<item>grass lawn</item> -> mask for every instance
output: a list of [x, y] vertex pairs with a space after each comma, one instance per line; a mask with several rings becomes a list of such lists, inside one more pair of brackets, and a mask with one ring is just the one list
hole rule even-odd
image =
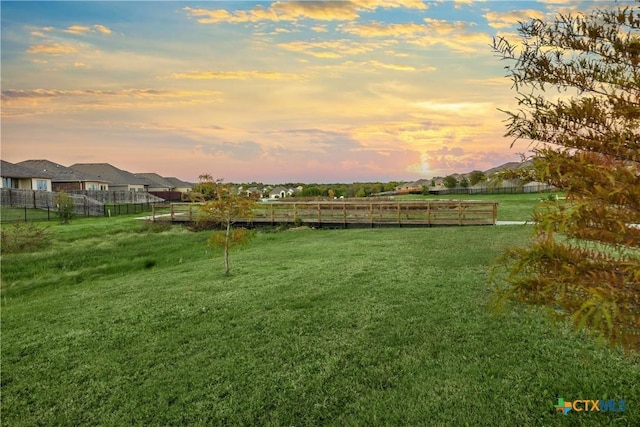
[[[640, 425], [640, 358], [598, 347], [592, 339], [550, 326], [539, 315], [508, 312], [494, 317], [485, 308], [491, 294], [486, 283], [488, 267], [504, 246], [525, 241], [531, 229], [525, 226], [280, 231], [259, 233], [248, 247], [231, 255], [231, 277], [222, 276], [222, 258], [205, 247], [208, 232], [194, 233], [178, 227], [163, 231], [145, 227], [131, 217], [78, 219], [68, 226], [50, 225], [54, 240], [49, 249], [35, 253], [2, 255], [2, 424], [14, 426], [53, 425], [487, 425]], [[553, 409], [560, 396], [566, 400], [626, 399], [626, 412], [570, 412], [566, 417]]]
[[0, 223], [20, 222], [27, 221], [38, 221], [59, 220], [58, 214], [54, 210], [49, 211], [41, 209], [26, 208], [19, 208], [2, 206], [0, 209]]
[[464, 194], [440, 195], [414, 195], [398, 196], [399, 199], [428, 200], [469, 200], [492, 201], [498, 202], [498, 220], [503, 221], [526, 221], [532, 219], [532, 208], [542, 200], [550, 196], [564, 197], [564, 193], [523, 193], [521, 194], [476, 194], [472, 195]]

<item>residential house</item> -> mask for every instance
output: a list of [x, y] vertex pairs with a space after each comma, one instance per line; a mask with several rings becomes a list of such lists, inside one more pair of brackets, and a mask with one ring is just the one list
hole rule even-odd
[[137, 173], [136, 176], [143, 179], [147, 182], [147, 190], [149, 193], [168, 201], [180, 201], [184, 199], [185, 194], [191, 190], [190, 184], [182, 182], [176, 178], [165, 178], [155, 173]]
[[40, 172], [37, 172], [21, 165], [15, 164], [2, 160], [0, 160], [0, 171], [1, 181], [0, 188], [22, 189], [31, 190], [52, 191], [52, 185], [51, 178]]
[[50, 178], [52, 183], [52, 191], [98, 190], [108, 190], [109, 186], [107, 181], [61, 165], [47, 160], [28, 160], [16, 163]]
[[146, 191], [148, 183], [143, 179], [130, 172], [119, 169], [107, 163], [78, 163], [70, 166], [70, 168], [83, 173], [94, 176], [109, 183], [109, 191]]
[[407, 183], [402, 184], [396, 187], [395, 190], [397, 194], [421, 193], [423, 191], [423, 187], [431, 187], [432, 179], [419, 179], [419, 180]]
[[284, 198], [287, 197], [288, 192], [287, 188], [281, 186], [277, 186], [275, 187], [269, 191], [269, 198], [272, 199]]
[[247, 197], [252, 197], [258, 199], [263, 197], [263, 190], [262, 190], [255, 186], [252, 186], [244, 190]]
[[193, 190], [194, 184], [183, 181], [175, 177], [165, 177], [164, 179], [169, 182], [173, 185], [173, 191], [178, 191], [182, 193], [187, 193]]
[[135, 176], [142, 179], [146, 181], [147, 185], [147, 191], [152, 192], [160, 192], [173, 191], [174, 187], [173, 183], [156, 173], [136, 173]]

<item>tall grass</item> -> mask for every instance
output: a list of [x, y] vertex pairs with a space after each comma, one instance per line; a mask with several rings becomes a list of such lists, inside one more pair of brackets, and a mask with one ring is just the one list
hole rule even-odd
[[[508, 313], [493, 317], [485, 307], [491, 294], [486, 285], [488, 267], [505, 245], [526, 240], [529, 230], [524, 226], [353, 230], [302, 230], [259, 233], [248, 248], [231, 254], [232, 276], [223, 276], [219, 256], [206, 246], [207, 232], [193, 233], [183, 228], [149, 229], [130, 219], [79, 220], [66, 227], [53, 227], [54, 241], [49, 249], [27, 254], [2, 255], [2, 418], [5, 425], [394, 425], [601, 425], [605, 424], [636, 425], [640, 423], [639, 359], [597, 346], [589, 337], [550, 327], [539, 315]], [[557, 399], [626, 399], [628, 409], [621, 413], [571, 413], [565, 417], [554, 410]]]

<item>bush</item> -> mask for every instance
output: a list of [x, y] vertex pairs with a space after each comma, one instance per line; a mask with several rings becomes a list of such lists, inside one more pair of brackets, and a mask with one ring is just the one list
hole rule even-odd
[[32, 223], [17, 223], [7, 228], [3, 228], [0, 232], [1, 249], [2, 253], [13, 253], [34, 251], [45, 247], [51, 242], [51, 236], [47, 229], [39, 227]]
[[62, 191], [55, 197], [55, 201], [58, 208], [58, 215], [62, 224], [68, 224], [75, 215], [74, 210], [74, 202], [73, 198], [63, 191]]

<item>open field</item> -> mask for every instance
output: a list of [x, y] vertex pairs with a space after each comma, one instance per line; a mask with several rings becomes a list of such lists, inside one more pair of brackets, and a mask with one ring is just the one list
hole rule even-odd
[[[130, 217], [78, 219], [68, 226], [50, 225], [54, 241], [46, 251], [2, 255], [2, 425], [496, 425], [640, 425], [640, 359], [598, 347], [592, 339], [550, 326], [537, 314], [505, 313], [493, 317], [485, 308], [491, 294], [486, 283], [488, 266], [506, 245], [525, 242], [531, 229], [527, 226], [275, 231], [261, 231], [246, 249], [231, 254], [231, 277], [223, 277], [221, 254], [212, 254], [205, 244], [209, 232], [193, 233], [182, 227], [154, 228]], [[557, 413], [553, 407], [559, 399], [626, 399], [626, 412]]]
[[414, 195], [398, 196], [397, 198], [401, 200], [462, 200], [495, 201], [499, 203], [498, 208], [498, 221], [526, 221], [531, 219], [532, 208], [543, 199], [550, 197], [564, 197], [564, 193], [523, 193], [521, 194], [475, 194], [471, 195], [463, 194], [441, 195]]

